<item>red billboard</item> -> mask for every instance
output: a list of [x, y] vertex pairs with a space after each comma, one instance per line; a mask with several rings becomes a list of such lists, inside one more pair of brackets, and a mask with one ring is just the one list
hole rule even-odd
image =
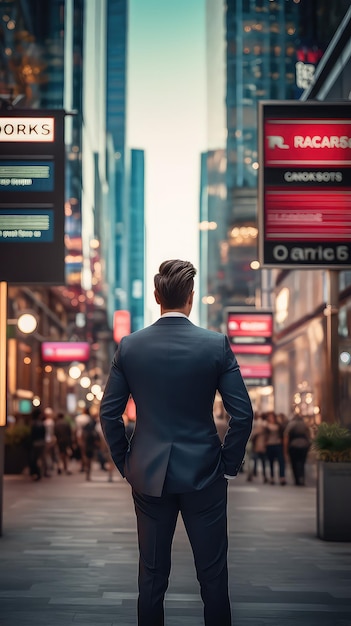
[[272, 351], [272, 341], [273, 321], [272, 312], [258, 309], [233, 307], [225, 310], [226, 320], [226, 332], [230, 342], [232, 349], [236, 356], [239, 363], [242, 375], [247, 385], [254, 386], [265, 386], [271, 384], [272, 370], [270, 359]]
[[131, 316], [129, 310], [119, 310], [114, 312], [113, 325], [113, 333], [114, 341], [118, 344], [124, 336], [131, 334]]
[[271, 267], [283, 266], [291, 268], [312, 267], [334, 268], [351, 267], [351, 119], [349, 103], [336, 103], [276, 101], [259, 103], [259, 143], [260, 163], [259, 186], [259, 209], [260, 231], [259, 253], [262, 266]]
[[42, 342], [41, 347], [42, 361], [53, 363], [53, 362], [68, 363], [73, 361], [84, 362], [88, 361], [90, 354], [90, 344], [87, 342]]
[[240, 367], [241, 372], [244, 379], [253, 379], [257, 380], [257, 384], [262, 384], [262, 379], [266, 380], [267, 385], [271, 379], [272, 375], [272, 368], [271, 363], [251, 363], [253, 364], [242, 363]]

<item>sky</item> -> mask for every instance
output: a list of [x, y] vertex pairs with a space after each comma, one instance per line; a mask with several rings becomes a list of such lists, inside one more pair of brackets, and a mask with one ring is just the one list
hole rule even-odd
[[129, 148], [145, 149], [145, 211], [146, 233], [146, 282], [145, 287], [146, 323], [150, 323], [158, 317], [160, 311], [153, 298], [153, 277], [163, 260], [173, 258], [188, 260], [198, 267], [200, 164], [201, 152], [206, 150], [206, 61], [205, 38], [205, 0], [130, 0], [129, 19], [128, 83], [127, 110], [127, 141]]

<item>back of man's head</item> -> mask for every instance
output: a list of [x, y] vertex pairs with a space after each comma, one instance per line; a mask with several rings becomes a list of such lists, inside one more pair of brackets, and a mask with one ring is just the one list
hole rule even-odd
[[184, 307], [194, 287], [194, 277], [196, 274], [196, 270], [192, 263], [177, 259], [164, 261], [159, 268], [159, 272], [154, 277], [155, 292], [159, 300], [162, 307], [167, 310], [178, 309]]

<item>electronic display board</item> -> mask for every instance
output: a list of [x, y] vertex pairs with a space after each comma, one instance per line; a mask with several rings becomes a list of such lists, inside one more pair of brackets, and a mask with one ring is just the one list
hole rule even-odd
[[65, 284], [64, 250], [64, 177], [65, 173], [64, 122], [64, 110], [12, 110], [0, 113], [0, 280], [19, 284], [32, 283]]
[[243, 378], [248, 386], [266, 386], [271, 384], [272, 374], [271, 357], [272, 349], [273, 315], [271, 310], [257, 309], [250, 307], [233, 307], [225, 309], [226, 332], [233, 351], [238, 361]]
[[55, 363], [53, 362], [67, 363], [73, 361], [85, 362], [89, 360], [90, 352], [90, 344], [87, 342], [49, 342], [42, 342], [41, 347], [42, 360], [45, 362]]
[[260, 101], [259, 106], [259, 256], [262, 267], [309, 268], [338, 268], [351, 267], [351, 112], [349, 103], [328, 102]]
[[8, 207], [7, 209], [0, 208], [0, 243], [8, 241], [13, 242], [36, 241], [47, 241], [52, 242], [54, 239], [54, 212], [52, 208], [43, 209], [21, 207], [17, 208]]
[[33, 160], [29, 163], [27, 161], [11, 160], [8, 159], [4, 160], [0, 158], [0, 193], [2, 190], [9, 191], [45, 191], [54, 192], [54, 165], [53, 161]]

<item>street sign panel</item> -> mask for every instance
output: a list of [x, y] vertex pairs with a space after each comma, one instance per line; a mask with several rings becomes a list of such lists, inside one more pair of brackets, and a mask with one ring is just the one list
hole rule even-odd
[[259, 105], [259, 146], [260, 162], [259, 185], [259, 256], [262, 267], [309, 268], [338, 268], [351, 267], [351, 119], [349, 103], [277, 101], [267, 102], [261, 101]]
[[65, 284], [64, 249], [64, 179], [65, 175], [64, 120], [64, 110], [32, 110], [12, 110], [0, 113], [0, 279], [9, 283], [23, 284], [27, 283], [36, 284], [46, 283], [53, 284]]
[[232, 349], [238, 360], [243, 378], [248, 386], [266, 386], [271, 384], [272, 380], [272, 368], [271, 364], [272, 344], [273, 320], [272, 311], [250, 307], [230, 307], [225, 310], [226, 332], [230, 342]]

